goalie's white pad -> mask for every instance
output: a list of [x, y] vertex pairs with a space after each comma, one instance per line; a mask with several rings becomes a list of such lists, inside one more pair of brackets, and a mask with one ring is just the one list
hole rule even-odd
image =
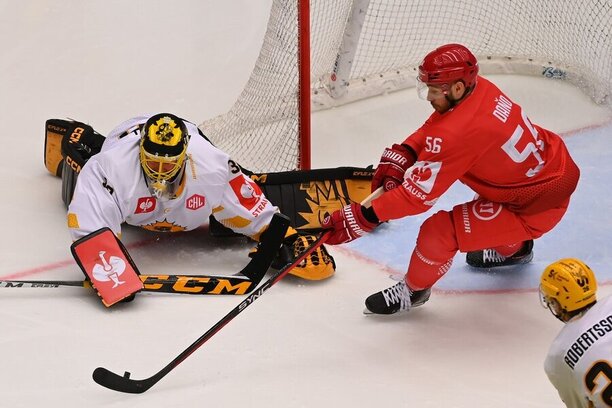
[[77, 263], [91, 283], [105, 306], [109, 307], [133, 295], [143, 289], [143, 284], [139, 277], [139, 272], [124, 246], [109, 228], [104, 227], [74, 242], [71, 246], [71, 251]]

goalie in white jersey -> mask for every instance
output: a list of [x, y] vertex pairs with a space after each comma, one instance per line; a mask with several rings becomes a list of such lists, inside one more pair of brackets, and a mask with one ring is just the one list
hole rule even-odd
[[596, 300], [597, 283], [593, 271], [585, 264], [577, 259], [561, 259], [547, 267], [541, 276], [540, 297], [543, 305], [548, 308], [559, 320], [563, 321], [565, 325], [552, 344], [544, 365], [547, 376], [558, 392], [565, 405], [570, 408], [605, 407], [612, 407], [612, 295], [600, 300]]
[[[222, 224], [237, 233], [248, 236], [257, 241], [268, 226], [274, 214], [280, 211], [264, 195], [258, 185], [245, 175], [237, 164], [225, 153], [214, 146], [200, 133], [195, 125], [169, 113], [161, 113], [151, 116], [142, 116], [129, 119], [111, 131], [103, 142], [100, 152], [91, 156], [81, 168], [74, 169], [78, 176], [68, 209], [68, 224], [73, 240], [79, 240], [104, 227], [110, 228], [117, 237], [121, 237], [121, 225], [125, 223], [154, 231], [173, 232], [192, 230], [207, 223], [211, 214]], [[292, 274], [311, 280], [324, 279], [334, 274], [335, 264], [324, 248], [314, 253], [324, 262], [306, 262], [291, 270]], [[297, 239], [306, 239], [290, 227], [284, 246], [298, 246]], [[80, 146], [77, 139], [85, 139], [82, 135], [73, 132], [68, 143], [74, 142], [86, 151], [88, 146]], [[66, 156], [66, 162], [70, 163], [70, 156]]]

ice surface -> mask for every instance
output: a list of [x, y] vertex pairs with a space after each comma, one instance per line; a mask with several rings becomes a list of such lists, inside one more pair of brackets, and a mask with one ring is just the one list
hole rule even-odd
[[[140, 294], [135, 302], [106, 310], [92, 292], [81, 288], [0, 290], [0, 407], [330, 407], [558, 407], [562, 405], [542, 370], [543, 357], [561, 325], [538, 302], [535, 287], [541, 268], [559, 257], [578, 256], [590, 263], [600, 276], [602, 293], [611, 293], [609, 192], [612, 114], [567, 84], [539, 79], [498, 76], [492, 78], [526, 109], [532, 121], [567, 135], [565, 140], [584, 173], [566, 218], [554, 231], [537, 241], [534, 264], [505, 274], [478, 274], [464, 267], [460, 255], [427, 304], [408, 315], [385, 318], [361, 315], [364, 297], [393, 283], [387, 275], [403, 273], [419, 226], [426, 215], [391, 223], [360, 242], [331, 249], [339, 265], [336, 275], [326, 282], [308, 283], [290, 277], [280, 282], [147, 393], [136, 397], [105, 390], [90, 379], [98, 364], [117, 372], [130, 371], [134, 379], [153, 375], [235, 306], [242, 298]], [[0, 3], [0, 79], [2, 210], [5, 232], [0, 238], [0, 278], [78, 279], [82, 276], [71, 260], [59, 182], [43, 166], [43, 122], [50, 117], [72, 117], [90, 123], [103, 134], [125, 118], [146, 111], [171, 111], [197, 122], [228, 110], [246, 82], [262, 40], [271, 0], [179, 0], [173, 1], [69, 0], [57, 2], [25, 0]], [[420, 124], [431, 109], [408, 90], [313, 115], [313, 167], [374, 164], [385, 146], [401, 139]], [[162, 236], [127, 227], [124, 237], [139, 267], [148, 273], [234, 272], [245, 264], [248, 245], [242, 240], [219, 241], [208, 237], [206, 228], [182, 235]], [[449, 207], [472, 194], [457, 186], [437, 205]]]

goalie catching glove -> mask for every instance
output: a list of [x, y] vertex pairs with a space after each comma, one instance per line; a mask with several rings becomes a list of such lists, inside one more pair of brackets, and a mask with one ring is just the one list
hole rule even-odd
[[[299, 264], [288, 273], [306, 280], [322, 280], [331, 277], [334, 273], [336, 268], [334, 259], [328, 252], [325, 247], [322, 245], [309, 255]], [[308, 247], [318, 239], [315, 235], [300, 233], [290, 226], [282, 245], [271, 266], [273, 269], [280, 269], [291, 263]], [[250, 254], [251, 257], [257, 252], [255, 247]]]

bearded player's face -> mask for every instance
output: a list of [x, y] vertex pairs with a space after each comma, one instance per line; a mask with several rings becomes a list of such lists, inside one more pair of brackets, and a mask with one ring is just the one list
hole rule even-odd
[[466, 91], [464, 84], [460, 80], [450, 85], [440, 87], [436, 86], [428, 86], [427, 100], [430, 101], [431, 106], [439, 113], [442, 114], [446, 112], [460, 102]]
[[442, 114], [448, 111], [451, 107], [451, 103], [446, 97], [446, 95], [442, 95], [442, 96], [435, 99], [430, 100], [431, 105], [438, 113]]

